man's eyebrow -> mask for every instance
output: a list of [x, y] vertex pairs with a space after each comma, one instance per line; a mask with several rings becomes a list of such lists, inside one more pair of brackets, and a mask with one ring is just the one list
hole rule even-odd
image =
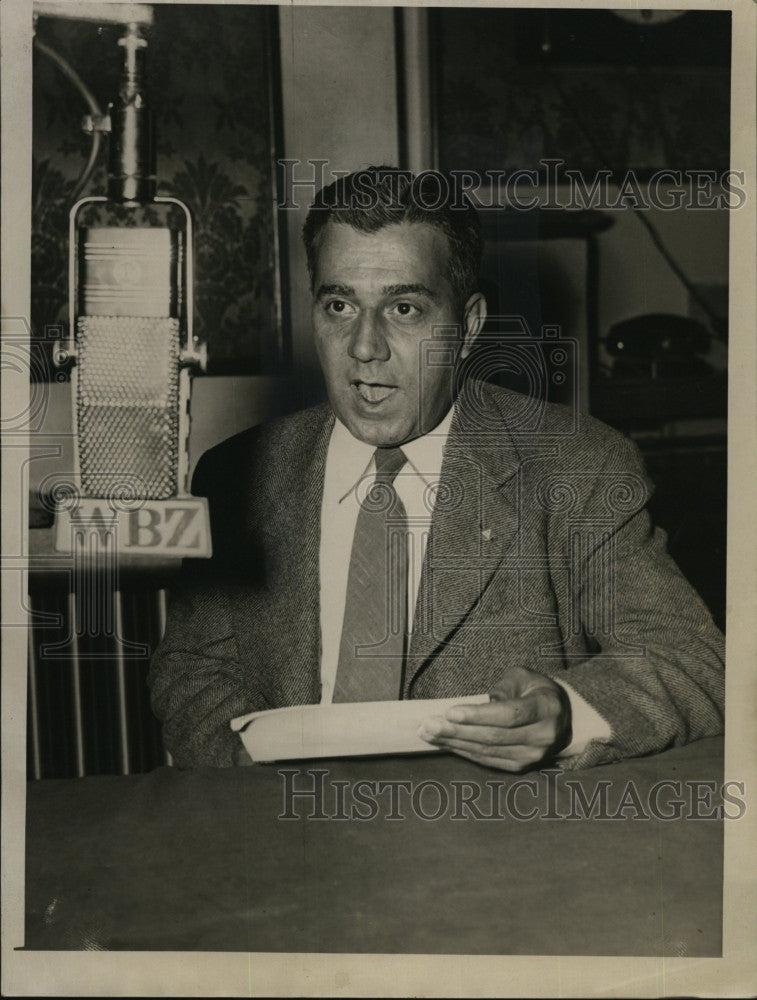
[[437, 294], [423, 284], [417, 283], [400, 284], [385, 286], [382, 289], [382, 294], [390, 296], [415, 294], [424, 296], [433, 299], [437, 298]]
[[338, 295], [346, 297], [350, 297], [355, 295], [355, 290], [350, 286], [338, 284], [321, 284], [318, 289], [316, 296], [317, 300], [328, 295]]

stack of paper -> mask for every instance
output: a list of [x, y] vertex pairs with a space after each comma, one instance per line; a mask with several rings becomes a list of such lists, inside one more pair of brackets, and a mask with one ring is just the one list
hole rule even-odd
[[431, 716], [439, 716], [455, 704], [485, 704], [490, 700], [487, 694], [446, 699], [414, 700], [346, 703], [296, 706], [252, 713], [232, 720], [231, 728], [239, 732], [245, 748], [253, 761], [265, 762], [278, 760], [432, 752], [438, 749], [419, 737], [417, 733], [423, 721]]

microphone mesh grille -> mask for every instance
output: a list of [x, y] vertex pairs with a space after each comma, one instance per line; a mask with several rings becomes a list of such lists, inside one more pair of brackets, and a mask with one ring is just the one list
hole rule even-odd
[[174, 318], [82, 315], [77, 320], [78, 370], [77, 408], [79, 461], [83, 493], [88, 496], [107, 497], [122, 494], [139, 499], [167, 499], [178, 493], [179, 421], [179, 320]]

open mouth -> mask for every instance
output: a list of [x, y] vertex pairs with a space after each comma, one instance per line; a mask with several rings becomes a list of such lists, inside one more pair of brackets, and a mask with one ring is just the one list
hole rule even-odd
[[385, 401], [396, 391], [397, 387], [393, 385], [378, 383], [372, 383], [357, 381], [352, 383], [357, 393], [363, 401], [372, 404], [379, 404]]

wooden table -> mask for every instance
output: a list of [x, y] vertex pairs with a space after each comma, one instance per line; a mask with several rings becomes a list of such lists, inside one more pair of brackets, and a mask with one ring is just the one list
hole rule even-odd
[[[722, 741], [715, 738], [647, 758], [576, 772], [552, 770], [519, 777], [505, 775], [447, 755], [361, 759], [187, 771], [164, 767], [145, 775], [31, 782], [28, 793], [26, 935], [27, 949], [110, 949], [499, 954], [716, 956], [721, 952], [722, 822], [717, 818], [722, 784]], [[287, 787], [315, 793], [287, 798]]]

